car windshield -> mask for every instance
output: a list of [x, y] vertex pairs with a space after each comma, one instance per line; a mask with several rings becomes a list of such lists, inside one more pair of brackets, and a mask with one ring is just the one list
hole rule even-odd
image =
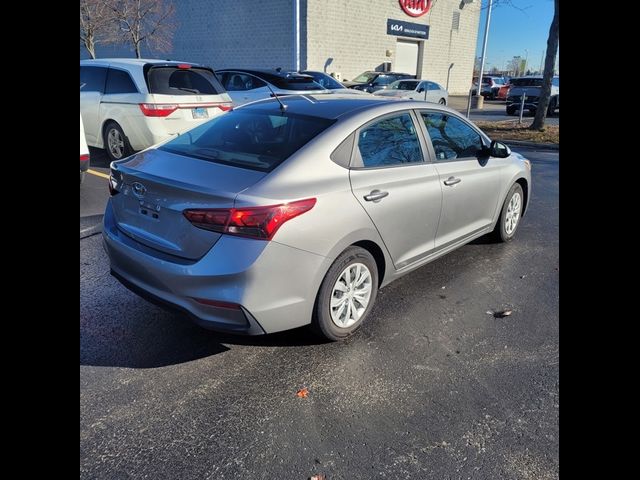
[[390, 89], [397, 90], [415, 90], [419, 82], [420, 81], [413, 81], [399, 80], [390, 84], [388, 88]]
[[369, 72], [365, 72], [353, 79], [354, 82], [363, 83], [368, 83], [370, 82], [376, 77], [377, 73]]
[[160, 150], [213, 162], [244, 168], [267, 172], [273, 169], [331, 125], [334, 120], [284, 113], [273, 113], [239, 109], [219, 116], [181, 135], [158, 148]]
[[543, 82], [543, 78], [515, 78], [511, 80], [511, 87], [541, 87]]
[[192, 95], [196, 94], [213, 95], [226, 92], [211, 70], [196, 67], [184, 68], [180, 68], [177, 66], [164, 66], [160, 67], [151, 67], [147, 73], [147, 81], [150, 94], [178, 95]]
[[317, 83], [323, 87], [329, 89], [342, 89], [346, 88], [332, 77], [328, 75], [317, 72], [301, 72], [303, 73], [312, 76], [316, 83]]

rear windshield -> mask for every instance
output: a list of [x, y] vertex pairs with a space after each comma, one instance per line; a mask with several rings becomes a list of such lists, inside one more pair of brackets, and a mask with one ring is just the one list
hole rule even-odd
[[389, 89], [408, 90], [415, 90], [419, 82], [420, 81], [400, 81], [400, 80], [392, 83], [389, 87]]
[[196, 94], [205, 95], [214, 95], [226, 92], [211, 70], [203, 68], [193, 67], [186, 69], [171, 66], [165, 67], [151, 67], [147, 74], [147, 81], [149, 89], [149, 93], [153, 94], [176, 95], [192, 95]]
[[354, 82], [363, 83], [368, 83], [378, 74], [369, 72], [365, 72], [353, 79]]
[[310, 76], [292, 76], [290, 77], [274, 77], [268, 79], [272, 84], [281, 89], [288, 90], [299, 90], [303, 91], [314, 90], [324, 90], [326, 89], [319, 84]]
[[517, 78], [511, 80], [511, 86], [520, 87], [542, 87], [543, 78]]
[[165, 151], [213, 162], [260, 171], [269, 172], [336, 121], [321, 118], [289, 114], [271, 113], [239, 109], [219, 116], [181, 135], [158, 148]]

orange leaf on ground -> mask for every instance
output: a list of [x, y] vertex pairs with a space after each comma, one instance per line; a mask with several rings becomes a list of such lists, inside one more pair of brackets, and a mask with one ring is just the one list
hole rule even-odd
[[305, 398], [307, 397], [309, 393], [307, 388], [303, 388], [299, 390], [298, 390], [296, 394], [297, 397], [301, 398]]

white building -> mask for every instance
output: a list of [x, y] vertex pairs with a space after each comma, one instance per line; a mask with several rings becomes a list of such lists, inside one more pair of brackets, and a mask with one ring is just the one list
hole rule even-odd
[[[319, 70], [334, 74], [343, 80], [349, 80], [366, 70], [380, 70], [387, 67], [394, 71], [409, 73], [443, 84], [453, 95], [468, 93], [472, 78], [480, 13], [480, 0], [180, 0], [175, 2], [177, 26], [172, 52], [159, 55], [143, 50], [143, 55], [204, 63], [215, 68], [271, 68]], [[98, 56], [132, 56], [128, 50], [99, 49]]]

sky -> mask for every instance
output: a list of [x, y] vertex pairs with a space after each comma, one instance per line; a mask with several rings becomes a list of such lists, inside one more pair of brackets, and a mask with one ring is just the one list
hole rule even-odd
[[[511, 5], [503, 0], [494, 0], [490, 22], [485, 64], [485, 72], [494, 66], [501, 70], [505, 69], [505, 64], [515, 56], [520, 56], [525, 60], [528, 50], [528, 66], [532, 71], [539, 70], [543, 53], [546, 49], [546, 44], [550, 26], [554, 12], [554, 0], [511, 0]], [[476, 56], [481, 57], [486, 21], [488, 0], [482, 0], [482, 9], [479, 27]]]

